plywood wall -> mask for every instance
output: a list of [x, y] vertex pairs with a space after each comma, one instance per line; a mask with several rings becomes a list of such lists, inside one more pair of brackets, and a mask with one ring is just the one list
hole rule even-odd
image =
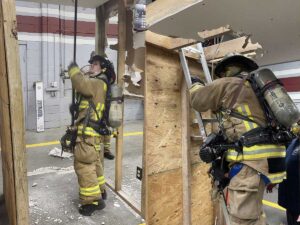
[[[152, 46], [148, 44], [146, 49], [145, 90], [145, 113], [144, 142], [145, 176], [144, 181], [146, 185], [145, 195], [145, 206], [146, 221], [147, 225], [182, 225], [184, 212], [183, 209], [183, 183], [182, 170], [183, 166], [182, 151], [182, 146], [189, 146], [182, 143], [182, 132], [184, 132], [182, 125], [182, 114], [183, 110], [181, 101], [183, 96], [186, 92], [181, 90], [183, 79], [183, 74], [178, 55], [174, 53]], [[204, 163], [200, 162], [198, 154], [200, 143], [191, 143], [191, 148], [188, 150], [191, 161], [190, 165], [191, 217], [191, 225], [208, 225], [213, 224], [213, 212], [210, 197], [211, 185], [207, 173], [208, 167]], [[191, 62], [190, 64], [193, 74], [202, 72], [199, 63]]]

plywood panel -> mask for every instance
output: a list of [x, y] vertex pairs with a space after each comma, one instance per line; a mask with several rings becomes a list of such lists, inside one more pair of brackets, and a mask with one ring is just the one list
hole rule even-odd
[[[183, 191], [183, 164], [187, 168], [186, 162], [189, 160], [183, 160], [183, 148], [189, 146], [186, 142], [191, 140], [183, 137], [183, 132], [185, 132], [182, 115], [183, 109], [182, 96], [185, 92], [181, 90], [182, 82], [184, 82], [182, 69], [179, 61], [179, 57], [176, 53], [167, 51], [151, 45], [146, 45], [146, 52], [145, 91], [145, 107], [144, 150], [145, 158], [144, 171], [145, 193], [145, 205], [143, 208], [145, 212], [147, 224], [152, 225], [176, 224], [181, 225], [188, 221], [187, 216], [183, 221], [183, 205], [187, 210], [186, 203], [190, 200], [186, 197], [191, 195], [191, 217], [194, 224], [212, 224], [212, 211], [210, 199], [210, 180], [207, 174], [208, 167], [204, 164], [200, 162], [198, 154], [200, 143], [192, 143], [191, 148], [186, 151], [188, 155], [191, 159], [190, 166], [193, 166], [191, 172], [191, 188], [186, 185]], [[189, 62], [192, 72], [202, 77], [204, 76], [199, 62]], [[187, 193], [190, 189], [192, 190], [190, 194]], [[182, 197], [185, 190], [185, 198]]]
[[178, 57], [173, 54], [151, 46], [147, 46], [145, 84], [145, 138], [146, 170], [146, 202], [146, 221], [149, 225], [153, 224], [157, 225], [164, 224], [182, 224], [182, 172], [181, 168], [182, 164], [181, 141], [181, 85], [182, 75]]
[[177, 168], [180, 168], [182, 163], [181, 146], [181, 94], [180, 90], [181, 78], [181, 70], [176, 55], [165, 52], [160, 49], [149, 47], [147, 50], [147, 57], [146, 61], [147, 67], [147, 75], [146, 80], [147, 90], [147, 99], [145, 102], [145, 119], [150, 122], [147, 126], [147, 139], [152, 140], [147, 144], [148, 152], [148, 159], [147, 164], [148, 174], [152, 174]]
[[181, 169], [176, 169], [149, 176], [149, 189], [151, 193], [149, 196], [149, 218], [146, 224], [149, 225], [182, 225], [182, 173]]
[[213, 224], [213, 210], [211, 200], [211, 181], [207, 173], [209, 167], [207, 164], [201, 163], [197, 163], [192, 166], [192, 178], [191, 182], [192, 186], [191, 196], [192, 204], [191, 209], [192, 207], [192, 225], [209, 225]]

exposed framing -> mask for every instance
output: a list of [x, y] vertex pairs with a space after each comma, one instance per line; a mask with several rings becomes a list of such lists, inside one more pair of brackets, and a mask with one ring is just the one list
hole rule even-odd
[[[143, 164], [144, 172], [142, 190], [142, 205], [140, 210], [136, 203], [121, 190], [122, 176], [123, 136], [123, 126], [119, 127], [116, 149], [116, 159], [115, 186], [111, 188], [137, 212], [146, 218], [147, 225], [174, 224], [194, 225], [199, 224], [212, 224], [212, 204], [210, 200], [210, 181], [206, 174], [207, 166], [200, 161], [198, 155], [198, 144], [190, 138], [195, 131], [192, 126], [193, 122], [188, 105], [188, 97], [178, 56], [175, 49], [191, 44], [194, 40], [173, 39], [168, 37], [164, 37], [169, 48], [161, 43], [154, 43], [153, 39], [147, 39], [146, 52], [145, 90], [144, 88], [145, 104], [144, 141]], [[28, 199], [25, 152], [21, 80], [19, 68], [18, 46], [16, 36], [15, 1], [3, 0], [0, 5], [0, 81], [3, 85], [0, 90], [0, 120], [2, 153], [4, 165], [5, 193], [6, 198], [11, 200], [6, 202], [11, 223], [28, 225]], [[126, 37], [126, 0], [118, 0], [119, 21], [118, 68], [118, 83], [124, 85], [123, 76], [125, 72]], [[97, 30], [97, 50], [100, 54], [104, 43], [105, 29]], [[195, 73], [202, 75], [201, 66], [195, 61], [199, 58], [191, 54], [190, 69]], [[222, 52], [229, 51], [234, 44], [228, 42], [218, 48], [223, 48], [230, 46]], [[242, 37], [238, 43], [245, 43], [246, 39]], [[238, 52], [246, 49], [239, 45]], [[187, 4], [198, 1], [182, 1]], [[219, 53], [220, 58], [225, 53]], [[96, 13], [103, 12], [103, 8]]]
[[0, 82], [1, 86], [0, 91], [0, 121], [1, 143], [3, 167], [4, 188], [5, 202], [8, 214], [9, 223], [12, 225], [24, 224], [25, 225], [29, 224], [28, 192], [27, 181], [25, 149], [23, 108], [22, 89], [19, 62], [19, 53], [17, 35], [15, 1], [3, 0], [0, 4]]
[[[124, 82], [123, 78], [125, 73], [126, 47], [127, 26], [129, 26], [127, 19], [128, 15], [127, 4], [128, 4], [126, 0], [113, 0], [115, 4], [108, 2], [110, 5], [108, 6], [105, 4], [101, 6], [96, 9], [96, 17], [97, 21], [96, 26], [96, 52], [100, 54], [104, 54], [107, 42], [106, 41], [106, 22], [111, 14], [116, 10], [118, 11], [118, 21], [120, 21], [118, 24], [118, 41], [117, 48], [118, 52], [117, 61], [118, 61], [117, 68], [118, 72], [117, 77], [117, 81], [119, 85], [124, 86]], [[123, 151], [123, 120], [122, 125], [117, 129], [118, 135], [116, 141], [116, 147], [115, 170], [115, 178], [113, 184], [108, 182], [107, 181], [107, 186], [115, 193], [133, 209], [137, 213], [142, 216], [141, 205], [134, 200], [126, 193], [122, 189], [122, 177], [123, 171], [122, 167]], [[123, 116], [124, 114], [124, 106], [123, 108]]]

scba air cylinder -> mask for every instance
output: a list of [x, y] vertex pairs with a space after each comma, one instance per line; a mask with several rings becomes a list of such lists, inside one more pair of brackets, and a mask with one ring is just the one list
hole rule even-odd
[[111, 87], [111, 103], [109, 113], [109, 123], [110, 127], [115, 128], [119, 128], [117, 127], [121, 126], [122, 120], [122, 113], [123, 95], [123, 89], [116, 84], [113, 84]]
[[258, 86], [271, 110], [278, 122], [288, 128], [290, 127], [295, 123], [299, 121], [300, 117], [300, 113], [297, 107], [288, 94], [286, 90], [276, 77], [273, 72], [269, 69], [263, 69], [258, 71], [254, 74], [254, 78]]
[[134, 27], [133, 27], [135, 31], [139, 32], [143, 32], [143, 31], [147, 30], [146, 17], [146, 0], [136, 0], [135, 8], [134, 12]]

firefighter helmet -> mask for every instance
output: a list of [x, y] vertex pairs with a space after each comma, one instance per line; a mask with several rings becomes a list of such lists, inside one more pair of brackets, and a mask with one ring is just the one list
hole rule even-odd
[[253, 71], [259, 68], [255, 61], [240, 54], [236, 53], [228, 53], [216, 66], [216, 67], [214, 71], [216, 75], [216, 76], [221, 77], [221, 74], [226, 71], [226, 68], [230, 66], [237, 66], [242, 67], [244, 71], [249, 72]]
[[108, 58], [98, 55], [92, 55], [91, 53], [91, 57], [89, 61], [87, 61], [91, 64], [96, 61], [100, 62], [101, 69], [102, 69], [104, 74], [106, 74], [111, 84], [113, 84], [115, 82], [116, 78], [116, 76], [113, 64]]

